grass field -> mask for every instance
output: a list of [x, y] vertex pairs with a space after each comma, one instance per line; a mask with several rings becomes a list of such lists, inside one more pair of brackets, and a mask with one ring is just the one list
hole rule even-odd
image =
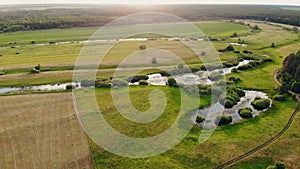
[[[0, 34], [0, 40], [1, 38], [0, 46], [6, 46], [11, 45], [9, 46], [18, 45], [31, 44], [31, 41], [35, 41], [36, 44], [43, 43], [56, 42], [75, 41], [87, 40], [93, 33], [100, 28], [94, 27], [89, 28], [83, 28], [61, 29], [44, 30], [28, 31], [23, 31], [11, 33]], [[245, 26], [230, 23], [226, 23], [211, 21], [213, 22], [198, 22], [194, 23], [199, 29], [209, 36], [217, 36], [221, 35], [230, 36], [234, 32], [242, 33], [249, 32], [249, 29]], [[8, 44], [18, 42], [15, 44]]]
[[1, 168], [48, 168], [75, 168], [79, 169], [84, 168], [93, 168], [93, 164], [90, 157], [90, 151], [88, 145], [87, 139], [80, 126], [75, 114], [72, 102], [72, 96], [68, 93], [62, 93], [58, 94], [47, 94], [25, 95], [0, 97], [1, 106], [0, 109], [0, 146], [0, 164]]
[[276, 142], [269, 147], [257, 153], [257, 155], [251, 157], [234, 165], [228, 168], [233, 169], [247, 168], [250, 169], [265, 168], [269, 165], [273, 165], [275, 161], [284, 163], [287, 166], [291, 166], [288, 168], [292, 168], [299, 169], [300, 164], [299, 147], [300, 136], [299, 135], [300, 130], [299, 126], [300, 122], [300, 118], [299, 111], [292, 126], [284, 136], [282, 137]]
[[[223, 162], [243, 153], [258, 145], [262, 144], [266, 140], [280, 131], [288, 120], [291, 113], [296, 106], [296, 103], [290, 98], [283, 103], [275, 102], [272, 108], [257, 118], [256, 118], [236, 124], [218, 128], [210, 139], [206, 142], [202, 144], [197, 143], [200, 131], [199, 127], [194, 127], [185, 139], [178, 145], [171, 150], [161, 155], [149, 158], [141, 159], [132, 159], [119, 157], [111, 154], [96, 146], [91, 142], [91, 147], [94, 161], [97, 168], [109, 168], [113, 167], [122, 168], [132, 167], [137, 168], [154, 166], [158, 168], [212, 168]], [[176, 89], [167, 90], [164, 88], [160, 88], [165, 92], [167, 92], [168, 99], [175, 101], [170, 108], [166, 110], [171, 113], [162, 116], [150, 126], [140, 125], [135, 124], [126, 120], [116, 112], [114, 106], [106, 100], [111, 100], [110, 90], [98, 90], [97, 93], [98, 103], [108, 123], [120, 132], [127, 135], [138, 137], [144, 137], [151, 136], [158, 133], [165, 128], [164, 124], [169, 124], [176, 115], [176, 100], [172, 99], [170, 92], [176, 92]], [[140, 90], [140, 87], [136, 87], [132, 89], [131, 96], [133, 104], [142, 109], [148, 108], [149, 104], [147, 100], [147, 94], [151, 88], [146, 89]], [[294, 162], [291, 166], [295, 166]], [[203, 98], [202, 101], [207, 99]], [[142, 91], [143, 95], [140, 94]]]
[[[32, 40], [39, 39], [34, 43], [43, 43], [69, 41], [74, 42], [69, 44], [38, 46], [26, 46], [14, 48], [0, 48], [0, 70], [24, 68], [30, 68], [37, 64], [40, 64], [44, 66], [57, 67], [71, 66], [74, 65], [77, 58], [83, 45], [82, 43], [77, 43], [77, 41], [83, 40], [87, 40], [98, 28], [74, 28], [72, 29], [44, 30], [10, 33], [0, 34], [1, 43], [0, 46], [6, 46], [10, 43], [17, 42], [9, 46], [17, 46], [19, 45], [30, 44]], [[104, 60], [103, 65], [115, 66], [123, 59], [134, 52], [139, 50], [139, 46], [144, 44], [149, 48], [165, 49], [183, 58], [186, 63], [191, 64], [198, 63], [199, 59], [195, 55], [189, 48], [185, 48], [182, 43], [174, 41], [148, 41], [146, 42], [122, 42], [113, 48]], [[238, 24], [218, 22], [202, 22], [194, 24], [209, 36], [227, 37], [231, 36], [235, 31], [241, 35], [251, 32], [248, 27]], [[223, 59], [234, 58], [228, 55]]]

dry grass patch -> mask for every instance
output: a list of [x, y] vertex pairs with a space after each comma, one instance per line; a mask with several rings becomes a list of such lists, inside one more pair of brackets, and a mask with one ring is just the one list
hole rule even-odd
[[90, 153], [86, 137], [79, 124], [73, 108], [72, 98], [71, 94], [61, 94], [24, 95], [0, 97], [0, 101], [1, 105], [0, 110], [0, 164], [1, 168], [75, 168], [94, 168], [90, 157]]

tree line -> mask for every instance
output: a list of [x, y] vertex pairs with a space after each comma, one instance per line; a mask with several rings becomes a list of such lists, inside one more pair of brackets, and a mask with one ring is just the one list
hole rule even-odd
[[[102, 26], [118, 17], [140, 12], [148, 12], [154, 10], [151, 8], [142, 6], [138, 7], [117, 5], [107, 5], [105, 6], [96, 6], [87, 8], [86, 6], [74, 8], [66, 8], [62, 7], [58, 8], [54, 8], [39, 10], [20, 10], [17, 8], [0, 10], [0, 32], [11, 32], [29, 30], [31, 30], [61, 28], [82, 27]], [[173, 14], [190, 21], [226, 19], [250, 19], [275, 22], [280, 23], [300, 26], [300, 11], [292, 10], [288, 10], [266, 6], [229, 5], [163, 5], [155, 9], [155, 12], [160, 12]]]
[[292, 92], [300, 93], [300, 50], [296, 53], [291, 54], [287, 57], [286, 57], [283, 63], [283, 67], [280, 72], [278, 76], [278, 78], [282, 81], [282, 85], [281, 89], [280, 89], [282, 93], [286, 93], [289, 90], [294, 91]]

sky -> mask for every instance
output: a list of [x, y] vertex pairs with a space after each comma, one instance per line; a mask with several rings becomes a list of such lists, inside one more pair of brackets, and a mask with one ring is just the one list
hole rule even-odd
[[262, 4], [291, 5], [295, 5], [300, 6], [300, 0], [0, 0], [0, 5], [11, 4], [54, 4], [58, 3], [59, 4], [64, 3], [62, 4], [71, 3], [69, 4], [86, 3], [107, 4]]

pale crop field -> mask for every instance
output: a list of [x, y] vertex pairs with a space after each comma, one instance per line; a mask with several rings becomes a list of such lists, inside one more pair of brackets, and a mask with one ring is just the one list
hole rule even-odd
[[12, 169], [21, 167], [25, 169], [54, 168], [70, 168], [74, 169], [93, 168], [93, 164], [90, 157], [90, 152], [86, 136], [82, 130], [74, 111], [72, 101], [72, 97], [70, 93], [64, 94], [48, 94], [28, 95], [10, 96], [0, 97], [0, 133], [0, 168]]

